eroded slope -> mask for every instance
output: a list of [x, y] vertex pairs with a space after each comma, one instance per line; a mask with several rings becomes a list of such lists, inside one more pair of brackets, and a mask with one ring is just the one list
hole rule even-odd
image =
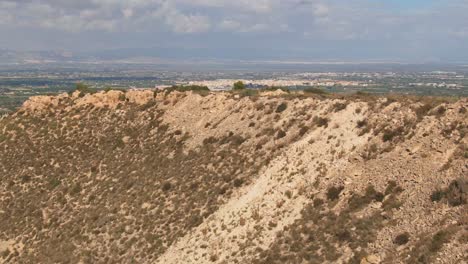
[[125, 93], [112, 91], [81, 97], [77, 94], [35, 98], [28, 101], [20, 111], [0, 120], [0, 245], [2, 262], [82, 263], [246, 263], [403, 262], [428, 262], [453, 263], [466, 259], [466, 185], [467, 163], [466, 137], [467, 125], [466, 100], [447, 103], [401, 98], [397, 100], [368, 98], [323, 98], [273, 93], [248, 97], [226, 93], [202, 95], [191, 93], [154, 94], [150, 91], [132, 91]]

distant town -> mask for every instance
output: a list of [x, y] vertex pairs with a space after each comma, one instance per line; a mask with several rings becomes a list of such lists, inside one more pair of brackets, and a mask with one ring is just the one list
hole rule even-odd
[[311, 87], [320, 88], [326, 91], [336, 93], [351, 93], [359, 91], [378, 94], [389, 93], [446, 96], [468, 96], [468, 67], [450, 67], [450, 71], [420, 69], [388, 70], [386, 66], [372, 70], [359, 68], [353, 72], [353, 67], [330, 69], [330, 67], [318, 66], [309, 71], [302, 68], [295, 69], [254, 71], [254, 69], [240, 70], [166, 70], [156, 67], [136, 65], [80, 66], [73, 67], [69, 66], [63, 67], [49, 67], [45, 66], [36, 68], [18, 67], [0, 68], [0, 112], [5, 112], [13, 110], [18, 107], [30, 96], [68, 92], [75, 88], [76, 83], [85, 83], [96, 90], [113, 89], [162, 89], [176, 85], [194, 85], [205, 86], [214, 91], [231, 90], [235, 81], [242, 81], [249, 89], [260, 89], [268, 87], [283, 87], [293, 90], [299, 90]]

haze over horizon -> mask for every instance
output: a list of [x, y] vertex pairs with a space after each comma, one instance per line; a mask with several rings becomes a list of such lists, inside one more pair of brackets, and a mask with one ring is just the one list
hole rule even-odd
[[55, 50], [106, 58], [155, 57], [182, 59], [246, 60], [349, 61], [389, 61], [418, 63], [423, 62], [468, 62], [468, 0], [415, 0], [411, 1], [397, 0], [378, 1], [362, 0], [341, 1], [307, 0], [259, 0], [255, 1], [197, 0], [104, 0], [63, 1], [51, 0], [36, 1], [22, 0], [0, 0], [0, 49], [20, 51]]

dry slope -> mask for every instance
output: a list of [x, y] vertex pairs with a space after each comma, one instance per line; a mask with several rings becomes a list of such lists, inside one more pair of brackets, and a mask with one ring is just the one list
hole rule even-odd
[[251, 96], [227, 93], [154, 93], [150, 91], [112, 91], [82, 96], [78, 94], [31, 98], [19, 111], [0, 120], [0, 263], [292, 263], [462, 263], [467, 260], [467, 137], [467, 99], [448, 102], [433, 98], [319, 97], [301, 94], [268, 93]]

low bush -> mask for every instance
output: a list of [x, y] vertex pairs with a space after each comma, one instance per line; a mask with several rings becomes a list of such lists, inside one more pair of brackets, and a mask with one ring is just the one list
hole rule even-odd
[[328, 124], [330, 120], [328, 118], [316, 117], [318, 116], [314, 117], [312, 121], [313, 121], [313, 123], [319, 127], [326, 127], [324, 128], [328, 127]]
[[458, 178], [450, 183], [448, 187], [443, 189], [438, 189], [433, 192], [430, 197], [431, 201], [436, 202], [447, 201], [449, 205], [454, 207], [463, 205], [467, 203], [467, 199], [468, 181], [466, 178]]
[[384, 195], [380, 192], [376, 191], [373, 185], [369, 185], [366, 189], [365, 192], [365, 196], [369, 198], [370, 199], [381, 202], [384, 198]]
[[468, 180], [463, 178], [459, 178], [451, 182], [448, 188], [446, 193], [447, 199], [450, 205], [453, 206], [460, 206], [466, 204], [467, 202]]
[[317, 94], [322, 95], [327, 94], [327, 92], [319, 88], [311, 87], [309, 88], [307, 88], [303, 90], [305, 94], [306, 93], [313, 94]]
[[172, 184], [169, 182], [165, 182], [162, 186], [162, 190], [165, 192], [169, 191], [172, 187]]
[[326, 196], [327, 196], [327, 199], [331, 201], [336, 200], [340, 197], [339, 196], [344, 189], [344, 187], [342, 186], [333, 186], [329, 188], [328, 188]]
[[319, 207], [324, 204], [324, 201], [322, 199], [318, 198], [317, 198], [313, 200], [313, 206], [315, 207]]
[[443, 190], [437, 190], [433, 192], [432, 193], [430, 197], [431, 201], [435, 202], [439, 202], [440, 201], [444, 198], [445, 194]]
[[97, 90], [95, 89], [90, 88], [88, 85], [81, 83], [77, 83], [74, 91], [72, 91], [72, 94], [75, 90], [76, 91], [80, 92], [79, 96], [82, 97], [86, 95], [87, 94], [93, 94], [97, 92]]
[[395, 244], [400, 245], [404, 245], [408, 243], [409, 241], [410, 236], [409, 235], [406, 231], [405, 233], [400, 234], [395, 237], [394, 242]]
[[374, 186], [369, 184], [366, 188], [364, 195], [353, 194], [349, 200], [348, 203], [349, 209], [354, 211], [362, 208], [374, 201], [382, 202], [383, 201], [385, 196], [383, 193], [376, 191]]
[[286, 110], [287, 108], [287, 104], [285, 103], [280, 103], [282, 104], [278, 105], [278, 107], [277, 107], [275, 112], [278, 113], [280, 113]]
[[404, 133], [404, 128], [402, 127], [398, 127], [398, 128], [391, 130], [385, 130], [382, 138], [384, 142], [392, 141], [394, 138], [402, 136]]
[[164, 92], [167, 94], [168, 94], [175, 91], [181, 92], [185, 92], [192, 91], [204, 94], [204, 93], [208, 93], [210, 90], [207, 86], [193, 85], [173, 85], [173, 86], [160, 91], [159, 90], [155, 91], [155, 95], [156, 94], [160, 92]]
[[284, 130], [279, 130], [277, 133], [276, 138], [279, 139], [284, 138], [286, 136], [286, 132], [282, 131]]
[[444, 114], [446, 112], [446, 108], [443, 106], [439, 106], [437, 109], [437, 115], [439, 115], [439, 116]]
[[242, 186], [244, 182], [243, 180], [244, 179], [236, 178], [233, 183], [235, 188], [236, 186], [237, 188]]
[[434, 256], [443, 248], [444, 244], [448, 243], [454, 234], [456, 234], [460, 227], [455, 226], [451, 226], [441, 230], [431, 236], [429, 235], [423, 235], [409, 253], [411, 257], [408, 261], [408, 263], [432, 263]]
[[368, 125], [368, 124], [367, 120], [361, 120], [357, 122], [357, 128], [362, 128]]
[[448, 242], [450, 237], [450, 233], [445, 231], [446, 230], [442, 230], [438, 232], [432, 237], [431, 245], [430, 243], [429, 250], [432, 252], [437, 252], [441, 249], [444, 244]]
[[237, 81], [239, 82], [235, 82], [233, 85], [233, 90], [242, 90], [246, 89], [245, 84], [241, 81]]
[[259, 93], [259, 91], [254, 89], [242, 89], [240, 90], [236, 90], [238, 91], [237, 94], [238, 94], [242, 97], [250, 97], [257, 96]]
[[338, 112], [343, 110], [346, 109], [348, 104], [347, 103], [343, 103], [339, 102], [340, 103], [335, 103], [333, 106], [333, 108], [334, 112]]

